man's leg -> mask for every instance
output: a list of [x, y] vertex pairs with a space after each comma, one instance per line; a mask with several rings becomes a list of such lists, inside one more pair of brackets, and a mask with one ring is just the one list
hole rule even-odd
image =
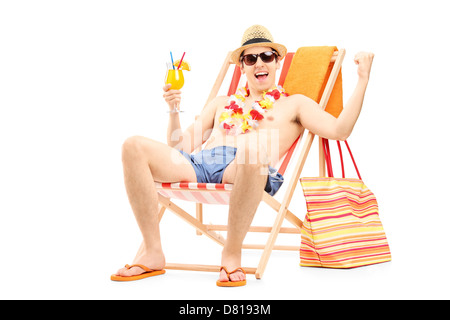
[[[263, 191], [267, 180], [268, 166], [265, 161], [261, 161], [260, 150], [248, 146], [244, 146], [238, 149], [236, 158], [227, 168], [224, 173], [224, 183], [233, 183], [234, 185], [230, 198], [228, 223], [227, 238], [222, 254], [222, 266], [226, 267], [229, 272], [241, 266], [241, 258], [242, 244], [251, 224], [255, 213], [262, 198]], [[245, 275], [241, 272], [237, 272], [229, 276], [232, 281], [239, 281], [245, 279]], [[222, 270], [219, 280], [224, 281], [228, 280], [226, 273]]]
[[[160, 238], [158, 215], [158, 197], [154, 181], [165, 182], [192, 181], [196, 181], [196, 175], [194, 169], [184, 156], [178, 151], [162, 143], [142, 137], [131, 137], [124, 142], [122, 152], [122, 156], [125, 184], [130, 204], [143, 237], [143, 241], [132, 264], [141, 264], [156, 270], [163, 269], [165, 265], [165, 261]], [[130, 269], [123, 268], [118, 271], [116, 275], [129, 276], [140, 274], [145, 271], [138, 267], [134, 267]]]

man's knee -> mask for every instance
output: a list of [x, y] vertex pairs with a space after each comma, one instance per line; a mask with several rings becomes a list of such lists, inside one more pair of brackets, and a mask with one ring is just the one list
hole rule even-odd
[[141, 154], [148, 143], [148, 139], [145, 138], [140, 136], [134, 136], [127, 138], [124, 142], [122, 146], [122, 159], [134, 158], [140, 155]]

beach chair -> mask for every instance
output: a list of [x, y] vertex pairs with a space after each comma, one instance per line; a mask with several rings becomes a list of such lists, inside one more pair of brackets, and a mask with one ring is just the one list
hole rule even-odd
[[[337, 116], [342, 108], [342, 84], [341, 67], [345, 54], [345, 50], [332, 47], [304, 47], [287, 54], [284, 60], [278, 83], [284, 86], [288, 94], [302, 93], [317, 101], [321, 107], [332, 114]], [[274, 221], [272, 226], [251, 226], [249, 232], [265, 232], [270, 233], [265, 244], [244, 244], [243, 249], [263, 249], [258, 266], [254, 267], [242, 267], [249, 274], [254, 274], [258, 280], [262, 277], [270, 257], [272, 250], [293, 250], [298, 251], [300, 247], [300, 241], [293, 246], [280, 246], [275, 243], [277, 238], [280, 233], [300, 234], [302, 224], [302, 220], [292, 212], [296, 211], [305, 216], [303, 210], [289, 208], [292, 198], [314, 138], [314, 133], [308, 132], [300, 150], [301, 141], [305, 135], [303, 131], [282, 160], [277, 169], [283, 176], [289, 166], [293, 166], [292, 175], [285, 178], [286, 188], [281, 202], [264, 191], [262, 199], [276, 214]], [[203, 204], [227, 205], [233, 185], [225, 184], [180, 182], [176, 183], [155, 183], [159, 196], [160, 209], [159, 216], [161, 220], [164, 210], [168, 209], [195, 228], [198, 234], [204, 235], [220, 245], [224, 245], [225, 239], [215, 231], [226, 231], [227, 225], [210, 225], [203, 223]], [[230, 52], [227, 56], [208, 98], [207, 103], [216, 97], [229, 70], [233, 65]], [[166, 269], [219, 272], [221, 266], [194, 264], [167, 263]], [[171, 198], [196, 202], [196, 211], [195, 216], [190, 214], [173, 202]], [[240, 81], [241, 74], [238, 66], [234, 66], [234, 71], [228, 92], [228, 96], [235, 93]], [[322, 147], [319, 147], [319, 176], [325, 176], [325, 163]], [[318, 53], [321, 53], [320, 72], [316, 68]], [[294, 227], [281, 227], [285, 220], [289, 221]], [[333, 105], [327, 104], [331, 96], [335, 97]], [[339, 85], [340, 93], [335, 94], [335, 86]]]

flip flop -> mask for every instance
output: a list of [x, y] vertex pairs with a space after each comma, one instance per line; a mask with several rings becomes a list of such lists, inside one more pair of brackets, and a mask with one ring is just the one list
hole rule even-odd
[[144, 270], [145, 272], [141, 274], [133, 276], [127, 276], [111, 275], [111, 280], [116, 281], [131, 281], [138, 280], [154, 276], [161, 275], [165, 273], [165, 270], [152, 270], [145, 266], [140, 264], [128, 265], [128, 264], [124, 266], [128, 269], [129, 269], [133, 267], [138, 267]]
[[220, 269], [220, 273], [223, 269], [225, 271], [227, 275], [228, 281], [222, 281], [218, 280], [216, 281], [216, 285], [220, 287], [234, 287], [245, 286], [246, 284], [246, 280], [237, 281], [233, 281], [230, 279], [230, 275], [238, 271], [240, 271], [244, 273], [244, 275], [246, 275], [245, 271], [241, 268], [238, 268], [232, 271], [233, 272], [228, 272], [228, 271], [225, 267], [221, 267]]

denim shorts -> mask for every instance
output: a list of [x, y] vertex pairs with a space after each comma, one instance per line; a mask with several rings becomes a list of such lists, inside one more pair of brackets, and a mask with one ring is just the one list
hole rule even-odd
[[[195, 154], [191, 155], [181, 150], [179, 150], [186, 159], [190, 162], [193, 167], [197, 177], [197, 182], [202, 183], [222, 183], [223, 174], [226, 168], [235, 158], [237, 148], [225, 146], [220, 146], [212, 149], [203, 150]], [[273, 196], [279, 189], [284, 181], [284, 177], [273, 168], [269, 166], [269, 170], [267, 182], [264, 190]]]

